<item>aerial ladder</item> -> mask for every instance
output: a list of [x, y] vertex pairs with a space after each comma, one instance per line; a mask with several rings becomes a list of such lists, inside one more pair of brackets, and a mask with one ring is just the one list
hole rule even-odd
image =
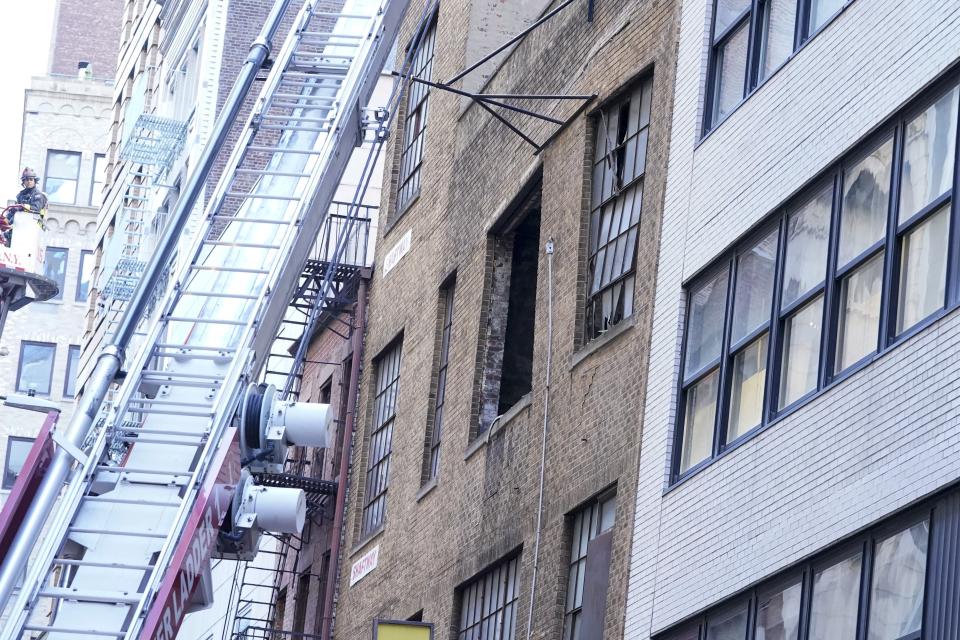
[[[41, 636], [49, 640], [118, 638], [173, 639], [185, 612], [210, 596], [204, 569], [215, 546], [227, 539], [239, 558], [254, 551], [244, 540], [246, 529], [295, 529], [302, 524], [303, 494], [281, 493], [275, 501], [243, 475], [242, 463], [279, 464], [287, 444], [318, 443], [314, 427], [330, 421], [323, 408], [281, 400], [269, 389], [254, 385], [355, 146], [368, 128], [383, 136], [387, 113], [364, 110], [395, 39], [407, 2], [399, 0], [304, 1], [283, 46], [271, 57], [272, 42], [292, 0], [277, 0], [250, 52], [204, 150], [110, 343], [100, 354], [73, 418], [64, 429], [46, 429], [37, 439], [0, 518], [0, 640]], [[264, 67], [270, 70], [204, 213], [204, 226], [185, 247], [177, 240], [248, 93]], [[140, 347], [128, 357], [125, 350], [175, 254], [178, 268]], [[106, 454], [119, 448], [124, 453], [118, 461]], [[114, 401], [103, 400], [115, 384]]]

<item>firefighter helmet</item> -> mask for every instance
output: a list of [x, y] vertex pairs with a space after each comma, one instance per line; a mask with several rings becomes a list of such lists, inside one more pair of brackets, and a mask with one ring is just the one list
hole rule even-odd
[[29, 167], [25, 167], [22, 172], [20, 177], [21, 183], [26, 181], [28, 179], [32, 179], [36, 181], [38, 177], [34, 169]]

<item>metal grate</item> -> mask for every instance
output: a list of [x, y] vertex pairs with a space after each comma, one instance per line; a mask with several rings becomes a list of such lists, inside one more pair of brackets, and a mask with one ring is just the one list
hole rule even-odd
[[168, 170], [185, 144], [188, 123], [181, 121], [149, 114], [142, 114], [135, 123], [132, 134], [121, 151], [120, 158], [132, 162], [157, 166], [163, 171]]

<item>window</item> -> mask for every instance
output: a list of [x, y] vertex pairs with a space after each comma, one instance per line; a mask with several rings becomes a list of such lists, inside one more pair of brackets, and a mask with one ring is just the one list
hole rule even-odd
[[373, 433], [371, 433], [368, 457], [368, 469], [366, 477], [366, 500], [363, 509], [361, 535], [367, 535], [379, 529], [385, 522], [386, 494], [389, 482], [390, 462], [392, 447], [392, 440], [398, 393], [402, 342], [398, 342], [377, 359], [376, 366]]
[[2, 489], [7, 490], [12, 489], [17, 477], [21, 471], [34, 441], [34, 438], [29, 438], [13, 436], [8, 436], [2, 485]]
[[95, 154], [91, 179], [91, 189], [89, 201], [90, 206], [98, 207], [102, 204], [104, 195], [103, 192], [106, 179], [106, 171], [107, 163], [105, 154]]
[[[577, 512], [573, 517], [570, 564], [567, 586], [563, 640], [578, 640], [581, 636], [582, 626], [584, 622], [584, 601], [583, 596], [588, 585], [587, 576], [588, 565], [594, 564], [587, 559], [600, 555], [593, 543], [600, 535], [611, 530], [614, 524], [616, 508], [616, 496], [608, 493], [595, 500]], [[609, 555], [600, 571], [607, 570], [600, 578], [601, 588], [605, 588], [607, 582], [609, 567]], [[598, 615], [602, 620], [601, 612], [588, 612], [588, 624], [597, 622]], [[603, 633], [601, 628], [588, 629], [593, 637]], [[590, 582], [597, 583], [596, 578]], [[595, 583], [589, 587], [597, 587]]]
[[758, 587], [736, 597], [677, 630], [660, 635], [659, 640], [801, 640], [801, 620], [807, 620], [804, 640], [918, 640], [923, 630], [924, 593], [930, 529], [931, 508], [922, 508], [921, 514], [908, 521], [899, 516], [895, 524], [885, 523], [873, 531], [828, 550], [816, 558], [770, 579]]
[[76, 204], [81, 158], [81, 153], [65, 151], [48, 150], [46, 168], [44, 178], [44, 190], [51, 203], [70, 204]]
[[89, 294], [94, 264], [94, 255], [93, 251], [83, 250], [81, 252], [80, 264], [75, 300], [78, 302], [86, 302], [88, 298]]
[[64, 387], [64, 398], [72, 398], [76, 396], [76, 390], [77, 378], [79, 370], [80, 346], [76, 345], [70, 345], [68, 349], [68, 356]]
[[56, 344], [24, 341], [21, 344], [16, 391], [45, 396], [50, 395], [55, 354]]
[[68, 261], [68, 249], [55, 247], [47, 247], [44, 256], [44, 276], [54, 281], [58, 287], [58, 291], [56, 295], [53, 299], [62, 301]]
[[711, 33], [711, 57], [707, 96], [708, 102], [704, 130], [708, 131], [725, 118], [755, 89], [786, 62], [795, 51], [851, 0], [715, 0], [713, 22]]
[[601, 111], [598, 122], [593, 167], [590, 225], [590, 253], [588, 263], [588, 296], [585, 333], [587, 341], [596, 337], [633, 313], [637, 239], [640, 222], [646, 155], [650, 120], [652, 80], [648, 78], [623, 98]]
[[429, 444], [427, 454], [427, 480], [435, 479], [438, 475], [439, 467], [440, 448], [442, 439], [442, 434], [451, 337], [453, 317], [454, 286], [452, 282], [441, 290], [440, 298], [443, 306], [440, 334], [439, 357], [433, 411], [432, 426], [429, 430]]
[[533, 357], [538, 264], [539, 255], [541, 184], [539, 180], [520, 197], [512, 213], [489, 238], [490, 270], [487, 283], [486, 320], [482, 332], [482, 351], [483, 367], [480, 388], [479, 432], [485, 432], [496, 419], [518, 403], [532, 388]]
[[[429, 85], [412, 81], [408, 84], [399, 172], [399, 181], [397, 201], [397, 211], [402, 212], [419, 193], [421, 182], [420, 173], [428, 114], [430, 90]], [[419, 42], [413, 45], [415, 52], [412, 63], [411, 72], [412, 77], [431, 81], [435, 39], [435, 17], [434, 22], [429, 26]]]
[[519, 556], [498, 564], [460, 589], [460, 615], [458, 640], [470, 640], [482, 638], [496, 638], [500, 640], [514, 640], [517, 613], [516, 609], [519, 592], [519, 580], [518, 576]]
[[297, 577], [296, 595], [295, 596], [293, 626], [294, 638], [299, 636], [295, 634], [303, 634], [306, 627], [306, 617], [309, 605], [312, 604], [309, 597], [310, 591], [310, 568], [308, 568]]
[[810, 617], [809, 640], [856, 640], [857, 618], [862, 565], [862, 554], [858, 553], [826, 567], [815, 570], [813, 578], [813, 594]]
[[812, 182], [811, 186], [776, 212], [688, 285], [681, 391], [674, 463], [675, 480], [865, 364], [948, 309], [960, 306], [960, 281], [948, 286], [949, 269], [960, 269], [960, 252], [948, 251], [952, 220], [956, 215], [953, 195], [960, 88], [951, 83], [902, 113]]

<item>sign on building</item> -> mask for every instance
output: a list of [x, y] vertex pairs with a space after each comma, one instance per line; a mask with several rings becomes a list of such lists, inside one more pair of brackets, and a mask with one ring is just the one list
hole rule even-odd
[[433, 640], [433, 624], [429, 623], [405, 621], [379, 620], [374, 619], [374, 627], [373, 640]]

